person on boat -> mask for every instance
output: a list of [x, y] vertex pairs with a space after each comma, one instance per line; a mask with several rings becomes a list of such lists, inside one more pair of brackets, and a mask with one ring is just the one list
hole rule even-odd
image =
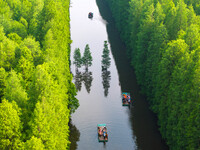
[[107, 134], [106, 133], [106, 127], [104, 125], [103, 130], [103, 136], [105, 140]]
[[106, 139], [106, 131], [104, 131], [103, 134], [104, 139]]
[[128, 99], [128, 102], [130, 105], [131, 101], [130, 96]]
[[102, 130], [103, 133], [106, 132], [106, 127], [104, 126]]
[[123, 96], [122, 102], [123, 101], [124, 104], [126, 102], [126, 100]]
[[102, 130], [104, 139], [107, 140], [107, 130], [105, 126], [104, 126]]
[[98, 127], [98, 134], [101, 135], [102, 135], [102, 132], [100, 127]]
[[127, 99], [127, 95], [124, 94], [124, 98]]
[[88, 17], [91, 18], [93, 17], [93, 13], [91, 12], [90, 11]]

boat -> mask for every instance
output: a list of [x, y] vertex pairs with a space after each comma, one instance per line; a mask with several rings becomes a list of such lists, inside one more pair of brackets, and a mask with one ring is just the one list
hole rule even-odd
[[101, 142], [108, 142], [108, 137], [106, 124], [98, 124], [97, 127], [98, 137], [98, 141]]
[[129, 106], [131, 102], [131, 100], [130, 93], [124, 92], [122, 94], [122, 105], [125, 106]]
[[90, 12], [89, 11], [88, 18], [93, 18], [93, 14], [94, 13]]

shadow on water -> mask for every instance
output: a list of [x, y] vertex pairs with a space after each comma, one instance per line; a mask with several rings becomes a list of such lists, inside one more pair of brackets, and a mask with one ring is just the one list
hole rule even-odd
[[110, 85], [111, 75], [110, 71], [106, 70], [102, 70], [102, 82], [104, 90], [104, 96], [107, 97], [109, 92]]
[[74, 77], [76, 89], [79, 91], [81, 91], [82, 85], [82, 73], [77, 69], [76, 68], [76, 73]]
[[86, 71], [82, 74], [82, 78], [86, 88], [87, 92], [90, 93], [92, 82], [93, 81], [92, 72], [91, 72], [87, 70], [84, 70]]
[[101, 15], [103, 19], [107, 21], [106, 27], [108, 35], [109, 42], [111, 47], [111, 51], [113, 55], [116, 65], [122, 90], [126, 92], [130, 92], [131, 96], [134, 101], [133, 105], [130, 109], [130, 116], [129, 116], [132, 128], [133, 134], [134, 135], [136, 136], [136, 140], [138, 149], [147, 150], [165, 150], [169, 149], [168, 147], [162, 139], [162, 138], [158, 130], [157, 122], [157, 118], [153, 112], [149, 110], [149, 106], [144, 96], [140, 94], [140, 90], [138, 85], [137, 84], [136, 79], [133, 68], [131, 67], [130, 62], [127, 57], [126, 54], [126, 49], [120, 38], [119, 34], [116, 28], [110, 11], [105, 1], [101, 0], [96, 0], [97, 5], [99, 9]]
[[90, 93], [92, 82], [93, 80], [92, 73], [90, 70], [89, 72], [87, 68], [85, 71], [86, 72], [81, 72], [77, 69], [76, 68], [76, 73], [74, 77], [75, 81], [75, 85], [77, 90], [80, 91], [81, 91], [82, 86], [82, 82], [83, 82], [88, 93]]
[[70, 148], [70, 150], [74, 150], [77, 149], [77, 145], [78, 147], [77, 142], [78, 142], [80, 137], [80, 133], [78, 129], [77, 129], [75, 125], [72, 124], [71, 119], [69, 123], [70, 132], [69, 141], [71, 141]]

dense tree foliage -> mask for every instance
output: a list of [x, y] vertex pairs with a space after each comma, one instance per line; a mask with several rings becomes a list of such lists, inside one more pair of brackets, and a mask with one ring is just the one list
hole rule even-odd
[[68, 126], [70, 114], [79, 106], [78, 100], [75, 98], [76, 92], [75, 86], [72, 82], [72, 75], [69, 66], [70, 46], [71, 42], [70, 37], [69, 20], [69, 0], [28, 0], [24, 1], [18, 0], [0, 0], [0, 103], [0, 149], [36, 149], [40, 150], [45, 149], [55, 149], [64, 150], [68, 148], [70, 144], [69, 139], [69, 126]]
[[199, 38], [200, 28], [200, 7], [200, 2], [195, 0], [116, 0], [106, 0], [112, 11], [116, 24], [125, 43], [128, 49], [127, 52], [131, 58], [132, 67], [134, 67], [138, 82], [140, 84], [142, 92], [147, 95], [151, 107], [158, 117], [158, 122], [162, 136], [166, 141], [170, 148], [175, 150], [179, 149], [194, 150], [200, 150], [200, 126], [199, 122], [200, 116], [200, 105], [199, 90], [200, 86], [199, 73], [200, 75], [199, 64], [200, 61], [199, 56], [200, 42]]
[[22, 124], [20, 120], [20, 110], [15, 101], [11, 102], [9, 102], [5, 99], [4, 98], [1, 104], [0, 102], [0, 149], [4, 150], [13, 149], [19, 150], [23, 148], [23, 143], [21, 140], [21, 136]]

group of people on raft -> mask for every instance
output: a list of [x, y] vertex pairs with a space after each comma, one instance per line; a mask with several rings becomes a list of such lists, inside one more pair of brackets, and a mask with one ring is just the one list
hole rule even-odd
[[93, 18], [93, 13], [91, 12], [89, 12], [88, 16], [89, 18]]
[[106, 140], [107, 140], [108, 137], [107, 132], [107, 128], [104, 126], [101, 130], [101, 127], [98, 127], [98, 134], [99, 136], [103, 136], [105, 141]]
[[130, 105], [131, 101], [130, 95], [123, 94], [123, 99], [122, 97], [123, 103], [124, 103], [128, 102]]

